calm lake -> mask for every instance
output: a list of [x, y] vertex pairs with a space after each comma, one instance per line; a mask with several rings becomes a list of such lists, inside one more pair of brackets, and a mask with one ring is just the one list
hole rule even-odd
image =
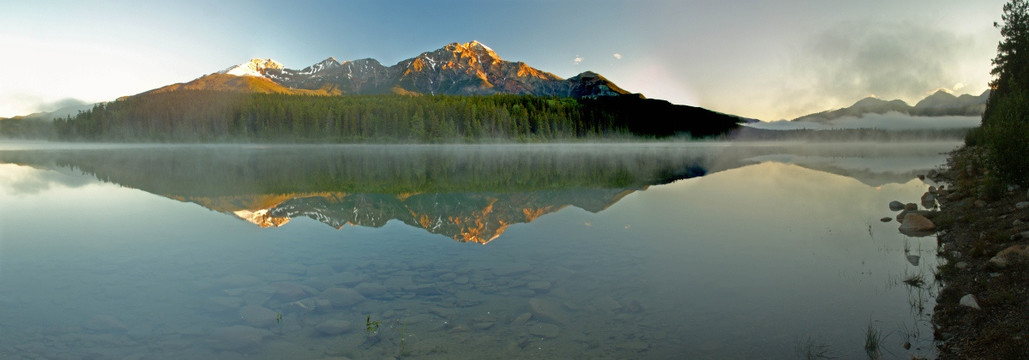
[[[935, 295], [936, 239], [902, 236], [887, 204], [892, 200], [915, 203], [930, 184], [916, 177], [945, 162], [945, 154], [960, 144], [956, 141], [907, 144], [719, 143], [464, 146], [169, 146], [0, 143], [0, 359], [359, 359], [414, 358], [681, 359], [866, 357], [866, 334], [870, 327], [879, 333], [883, 358], [934, 357], [931, 317]], [[925, 282], [914, 287], [903, 282], [916, 276]]]

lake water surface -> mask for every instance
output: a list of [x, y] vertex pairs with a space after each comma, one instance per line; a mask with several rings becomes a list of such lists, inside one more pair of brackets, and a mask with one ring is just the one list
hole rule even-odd
[[[840, 144], [724, 143], [460, 146], [163, 146], [0, 143], [0, 353], [0, 359], [216, 359], [549, 358], [626, 359], [866, 357], [866, 331], [880, 331], [883, 358], [934, 357], [930, 319], [936, 291], [932, 273], [937, 264], [935, 237], [913, 238], [897, 233], [898, 222], [883, 223], [889, 201], [916, 202], [929, 185], [915, 176], [942, 164], [957, 141], [899, 145], [867, 143]], [[902, 282], [914, 276], [925, 280], [920, 287]]]

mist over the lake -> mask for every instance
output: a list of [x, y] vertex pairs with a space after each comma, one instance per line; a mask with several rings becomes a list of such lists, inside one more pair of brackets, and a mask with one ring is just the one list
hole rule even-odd
[[873, 129], [893, 131], [963, 129], [977, 128], [981, 123], [981, 116], [915, 116], [893, 112], [882, 114], [865, 114], [859, 117], [848, 116], [823, 122], [793, 121], [758, 122], [743, 124], [745, 126], [758, 129], [775, 130], [839, 130], [862, 129]]

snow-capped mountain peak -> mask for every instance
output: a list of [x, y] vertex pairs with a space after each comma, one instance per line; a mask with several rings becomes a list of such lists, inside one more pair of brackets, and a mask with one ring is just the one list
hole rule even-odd
[[481, 43], [476, 40], [474, 40], [469, 43], [465, 44], [467, 48], [468, 47], [471, 48], [478, 47], [490, 52], [494, 52], [495, 51], [491, 48], [482, 43]]
[[298, 74], [305, 75], [313, 75], [322, 71], [339, 67], [343, 64], [333, 57], [330, 57], [320, 62], [310, 66], [298, 72]]
[[[630, 94], [596, 73], [585, 73], [567, 80], [550, 73], [533, 68], [522, 62], [510, 62], [499, 57], [493, 49], [477, 40], [464, 43], [453, 42], [433, 51], [428, 51], [386, 67], [373, 58], [341, 61], [331, 57], [301, 69], [290, 69], [273, 60], [257, 58], [215, 73], [213, 78], [203, 77], [192, 82], [168, 86], [164, 91], [176, 89], [208, 89], [227, 90], [236, 87], [245, 92], [261, 92], [334, 95], [361, 94], [421, 94], [470, 95], [517, 94], [578, 97], [618, 96]], [[231, 77], [248, 77], [247, 81], [236, 81]]]
[[280, 70], [285, 69], [283, 65], [271, 59], [262, 59], [256, 58], [251, 60], [248, 62], [234, 66], [220, 72], [220, 73], [229, 75], [240, 76], [249, 76], [264, 77], [264, 74], [267, 69], [275, 69]]

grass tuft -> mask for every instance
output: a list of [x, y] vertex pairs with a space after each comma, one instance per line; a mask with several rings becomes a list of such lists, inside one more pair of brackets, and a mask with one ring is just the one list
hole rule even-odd
[[884, 337], [879, 328], [875, 326], [874, 322], [870, 322], [865, 333], [865, 343], [864, 348], [869, 359], [877, 360], [882, 358], [882, 352], [881, 348]]

